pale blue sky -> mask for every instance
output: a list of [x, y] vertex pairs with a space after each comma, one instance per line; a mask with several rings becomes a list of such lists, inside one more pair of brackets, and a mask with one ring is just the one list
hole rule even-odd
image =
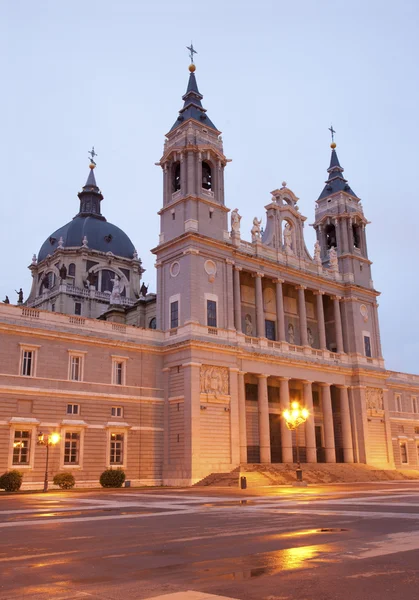
[[[335, 125], [338, 155], [352, 189], [362, 198], [365, 213], [371, 223], [366, 230], [375, 286], [382, 293], [379, 310], [384, 354], [388, 368], [418, 373], [419, 335], [417, 266], [419, 249], [417, 172], [418, 162], [418, 39], [419, 3], [415, 0], [278, 1], [215, 0], [205, 3], [189, 0], [150, 2], [130, 0], [102, 0], [61, 2], [41, 0], [1, 0], [0, 4], [1, 126], [2, 222], [0, 295], [16, 300], [14, 290], [22, 286], [26, 296], [32, 282], [27, 266], [47, 236], [74, 216], [78, 209], [77, 193], [88, 176], [87, 152], [93, 144], [98, 152], [96, 177], [105, 197], [102, 208], [107, 219], [128, 232], [147, 270], [143, 279], [155, 290], [154, 258], [148, 250], [157, 244], [159, 228], [157, 212], [161, 206], [161, 170], [153, 164], [161, 157], [164, 136], [176, 119], [188, 78], [186, 46], [192, 39], [196, 48], [197, 81], [210, 117], [223, 134], [226, 155], [233, 160], [226, 171], [226, 206], [241, 209], [243, 231], [250, 230], [253, 216], [262, 216], [271, 192], [285, 180], [299, 198], [300, 211], [313, 223], [314, 203], [322, 189], [330, 156], [328, 126]], [[311, 251], [315, 233], [306, 226], [306, 242]]]

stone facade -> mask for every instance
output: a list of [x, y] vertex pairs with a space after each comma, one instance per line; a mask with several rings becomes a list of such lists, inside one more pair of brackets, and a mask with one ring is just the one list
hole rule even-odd
[[[250, 243], [240, 228], [239, 210], [232, 211], [230, 225], [224, 195], [224, 172], [229, 160], [224, 156], [221, 136], [203, 109], [192, 69], [183, 109], [166, 139], [160, 164], [163, 174], [163, 201], [159, 242], [152, 252], [156, 255], [157, 295], [142, 293], [139, 285], [142, 271], [139, 256], [119, 256], [85, 245], [53, 248], [53, 253], [33, 262], [34, 287], [28, 302], [20, 306], [0, 305], [0, 472], [15, 467], [25, 472], [25, 486], [37, 485], [43, 478], [45, 448], [36, 445], [37, 433], [60, 432], [60, 445], [51, 450], [51, 472], [71, 469], [79, 485], [94, 485], [104, 468], [122, 466], [133, 484], [192, 484], [212, 472], [228, 471], [245, 462], [296, 462], [296, 435], [286, 427], [282, 412], [297, 399], [311, 414], [298, 431], [302, 462], [360, 462], [383, 468], [406, 467], [419, 469], [419, 376], [386, 371], [382, 355], [377, 307], [378, 292], [374, 289], [366, 241], [366, 221], [361, 202], [344, 179], [333, 143], [327, 183], [315, 206], [316, 247], [312, 256], [305, 245], [303, 231], [305, 217], [299, 212], [297, 196], [285, 183], [275, 191], [266, 207], [265, 229], [255, 218]], [[102, 299], [95, 274], [103, 269], [110, 270], [125, 285], [125, 301], [111, 302], [112, 289]], [[70, 260], [77, 266], [74, 284], [60, 275], [62, 263], [68, 274]], [[75, 315], [73, 295], [83, 296], [86, 309]], [[49, 267], [55, 274], [46, 288], [41, 284]]]

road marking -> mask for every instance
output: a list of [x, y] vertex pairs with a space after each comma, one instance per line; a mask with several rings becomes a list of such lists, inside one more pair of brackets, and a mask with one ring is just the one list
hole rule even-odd
[[417, 531], [410, 532], [404, 532], [389, 534], [380, 540], [370, 543], [371, 548], [363, 552], [359, 552], [356, 556], [352, 556], [352, 558], [359, 559], [369, 558], [402, 552], [415, 550], [419, 549], [419, 536]]
[[80, 552], [78, 549], [73, 551], [57, 552], [38, 554], [40, 553], [28, 555], [22, 555], [10, 557], [0, 558], [0, 562], [5, 562], [18, 561], [27, 560], [35, 558], [37, 559], [39, 558], [56, 556], [72, 554]]

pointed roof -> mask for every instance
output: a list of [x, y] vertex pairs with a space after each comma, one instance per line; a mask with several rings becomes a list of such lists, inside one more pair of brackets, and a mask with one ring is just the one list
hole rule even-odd
[[90, 171], [86, 183], [82, 189], [83, 190], [77, 194], [80, 200], [80, 208], [79, 213], [75, 216], [91, 216], [102, 220], [106, 220], [101, 213], [101, 208], [100, 204], [103, 199], [103, 195], [97, 185], [94, 173], [95, 163], [90, 163]]
[[184, 103], [183, 107], [179, 112], [179, 116], [170, 130], [170, 132], [189, 119], [193, 119], [204, 124], [205, 126], [218, 131], [216, 127], [206, 114], [206, 110], [202, 105], [201, 101], [203, 97], [199, 91], [195, 75], [196, 66], [192, 63], [189, 67], [190, 74], [186, 92], [183, 96]]
[[343, 176], [344, 169], [341, 166], [335, 149], [337, 145], [333, 142], [331, 145], [332, 150], [330, 164], [328, 169], [329, 177], [323, 190], [318, 199], [319, 200], [329, 196], [339, 191], [343, 191], [355, 197], [357, 197], [348, 184], [347, 180]]

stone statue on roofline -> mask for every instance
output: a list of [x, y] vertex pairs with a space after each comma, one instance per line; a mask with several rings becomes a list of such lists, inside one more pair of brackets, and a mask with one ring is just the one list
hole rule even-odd
[[115, 273], [115, 277], [110, 281], [113, 283], [113, 286], [110, 298], [110, 304], [121, 304], [121, 291], [120, 278]]
[[251, 230], [252, 242], [256, 242], [261, 240], [261, 227], [262, 219], [258, 220], [256, 216], [253, 220], [253, 225]]
[[329, 251], [329, 265], [331, 270], [337, 273], [339, 269], [338, 264], [338, 260], [336, 250], [334, 246], [332, 246]]
[[291, 225], [287, 222], [284, 229], [284, 239], [285, 253], [288, 255], [293, 255], [294, 253], [292, 247], [292, 234]]
[[316, 264], [321, 265], [321, 255], [320, 257], [321, 250], [320, 245], [318, 241], [316, 241], [314, 245], [314, 254], [313, 259]]
[[240, 216], [237, 208], [231, 212], [231, 232], [236, 234], [240, 234], [240, 221], [242, 217]]

